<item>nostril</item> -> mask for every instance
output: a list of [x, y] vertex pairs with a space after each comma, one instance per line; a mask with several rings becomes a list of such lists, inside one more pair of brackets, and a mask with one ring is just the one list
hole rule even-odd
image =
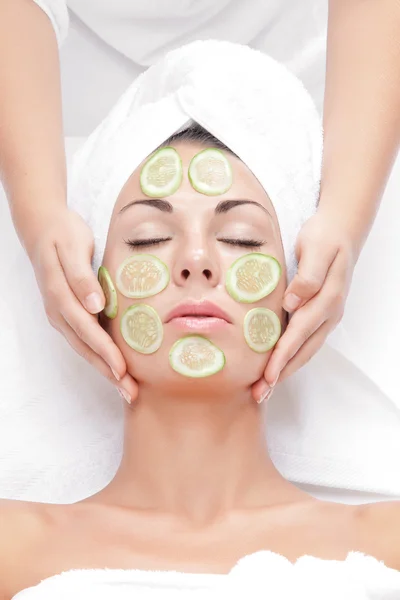
[[188, 269], [184, 269], [182, 272], [182, 276], [186, 281], [189, 278], [190, 274], [189, 270]]
[[203, 273], [208, 281], [209, 280], [210, 280], [212, 276], [211, 271], [207, 269], [205, 269], [204, 271], [203, 269]]

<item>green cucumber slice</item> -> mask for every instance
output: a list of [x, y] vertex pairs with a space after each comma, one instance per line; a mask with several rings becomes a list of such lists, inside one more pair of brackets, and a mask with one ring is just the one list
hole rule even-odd
[[191, 161], [189, 167], [188, 174], [191, 185], [197, 191], [203, 194], [211, 196], [224, 194], [231, 186], [233, 182], [233, 171], [229, 161], [223, 152], [218, 149], [212, 148], [207, 148], [194, 156]]
[[198, 335], [192, 335], [179, 339], [172, 347], [169, 354], [169, 359], [171, 367], [178, 373], [187, 377], [198, 378], [210, 376], [215, 374], [222, 370], [225, 364], [225, 356], [223, 352], [208, 339]]
[[177, 151], [171, 147], [164, 147], [154, 153], [146, 162], [142, 168], [140, 175], [140, 185], [144, 194], [150, 197], [162, 197], [172, 195], [180, 186], [182, 181], [183, 175], [182, 161]]
[[120, 329], [123, 337], [127, 344], [133, 349], [143, 354], [151, 354], [155, 352], [160, 348], [163, 338], [163, 328], [161, 320], [157, 312], [150, 306], [143, 304], [137, 304], [131, 306], [126, 309], [121, 318]]
[[170, 278], [168, 267], [159, 259], [155, 256], [150, 254], [135, 254], [125, 259], [118, 269], [116, 275], [116, 284], [118, 289], [125, 297], [132, 298], [143, 298], [155, 295], [162, 291], [168, 285]]
[[106, 301], [103, 311], [108, 318], [113, 319], [116, 317], [118, 310], [118, 303], [117, 294], [112, 280], [110, 275], [108, 271], [104, 266], [100, 266], [98, 272], [98, 279], [104, 293]]
[[226, 288], [231, 297], [239, 302], [246, 303], [253, 303], [267, 296], [275, 290], [281, 276], [281, 267], [278, 261], [274, 257], [260, 253], [249, 253], [239, 258], [232, 264], [227, 273], [226, 280]]
[[277, 315], [272, 311], [263, 307], [259, 307], [249, 310], [244, 319], [244, 333], [245, 339], [250, 348], [256, 352], [263, 353], [271, 349], [277, 342], [281, 334], [281, 324]]

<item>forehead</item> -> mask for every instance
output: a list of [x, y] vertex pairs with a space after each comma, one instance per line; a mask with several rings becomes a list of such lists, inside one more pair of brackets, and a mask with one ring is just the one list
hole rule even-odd
[[[228, 152], [222, 151], [230, 163], [233, 171], [233, 184], [226, 193], [215, 196], [207, 196], [196, 191], [192, 186], [188, 177], [188, 170], [190, 162], [194, 156], [209, 146], [196, 142], [179, 141], [171, 145], [178, 153], [182, 161], [183, 173], [183, 178], [180, 188], [172, 195], [167, 197], [169, 202], [178, 208], [193, 210], [195, 205], [200, 208], [215, 207], [221, 200], [238, 199], [249, 199], [254, 200], [261, 204], [276, 218], [272, 204], [266, 192], [257, 179], [250, 170], [240, 159]], [[148, 156], [135, 170], [129, 178], [120, 193], [115, 206], [115, 211], [121, 210], [127, 203], [136, 198], [145, 198], [140, 186], [140, 173], [148, 158]]]

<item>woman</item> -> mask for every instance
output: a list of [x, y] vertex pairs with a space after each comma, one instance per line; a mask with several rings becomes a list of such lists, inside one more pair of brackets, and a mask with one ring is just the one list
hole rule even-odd
[[[110, 598], [124, 598], [127, 592], [141, 598], [151, 584], [155, 598], [167, 598], [173, 585], [188, 598], [202, 590], [211, 591], [216, 582], [210, 574], [227, 574], [242, 557], [267, 549], [258, 582], [259, 591], [279, 594], [268, 571], [279, 554], [293, 562], [305, 555], [342, 562], [351, 573], [358, 571], [348, 552], [358, 550], [385, 562], [385, 566], [400, 570], [398, 538], [400, 531], [400, 506], [397, 502], [355, 507], [316, 500], [284, 479], [270, 460], [264, 433], [267, 403], [260, 404], [259, 380], [272, 351], [257, 353], [244, 341], [243, 324], [247, 312], [256, 306], [273, 310], [285, 328], [287, 317], [281, 306], [286, 283], [286, 268], [279, 223], [272, 202], [249, 168], [227, 148], [222, 150], [233, 171], [233, 184], [226, 191], [214, 196], [198, 192], [188, 176], [191, 160], [206, 148], [226, 147], [196, 124], [167, 140], [163, 146], [173, 147], [182, 161], [183, 179], [178, 189], [167, 198], [154, 199], [143, 194], [144, 161], [130, 176], [114, 204], [102, 263], [115, 283], [118, 269], [126, 260], [144, 252], [162, 261], [169, 270], [169, 284], [156, 294], [135, 301], [127, 297], [120, 283], [116, 288], [117, 317], [102, 315], [102, 322], [120, 350], [140, 388], [136, 404], [125, 403], [124, 453], [116, 475], [102, 491], [69, 506], [3, 500], [1, 505], [0, 578], [0, 599], [37, 600], [59, 597], [63, 591], [76, 599], [109, 590]], [[283, 267], [273, 292], [256, 303], [239, 302], [227, 292], [226, 275], [234, 261], [253, 251], [271, 256]], [[226, 365], [212, 376], [192, 379], [171, 368], [169, 350], [182, 337], [195, 334], [205, 337], [225, 353]], [[151, 355], [133, 351], [121, 329], [121, 317], [132, 304], [145, 303], [159, 314], [164, 335], [159, 349]], [[370, 574], [380, 567], [376, 586], [382, 591], [389, 576], [400, 594], [400, 575], [371, 561]], [[297, 594], [309, 592], [314, 584], [300, 569], [301, 579], [280, 580], [280, 593], [296, 582]], [[361, 578], [369, 599], [374, 597], [367, 571]], [[182, 580], [169, 573], [153, 574], [151, 570], [192, 573]], [[312, 572], [317, 575], [321, 564], [317, 561]], [[326, 576], [319, 591], [326, 594]], [[351, 591], [348, 579], [344, 585], [343, 592]]]
[[[317, 351], [341, 317], [354, 266], [373, 221], [385, 183], [398, 147], [400, 17], [398, 1], [369, 2], [330, 0], [329, 12], [327, 76], [324, 112], [325, 154], [320, 206], [317, 215], [302, 229], [297, 248], [300, 260], [298, 276], [286, 291], [284, 306], [289, 311], [299, 310], [275, 351], [265, 373], [264, 392], [269, 393], [276, 383], [301, 366]], [[66, 4], [61, 0], [3, 0], [0, 6], [0, 86], [2, 90], [0, 109], [0, 128], [2, 135], [0, 166], [16, 229], [34, 267], [50, 323], [64, 334], [71, 345], [132, 398], [136, 396], [137, 388], [116, 345], [93, 322], [88, 313], [97, 314], [104, 306], [103, 294], [91, 272], [89, 264], [93, 241], [91, 233], [76, 215], [65, 209], [66, 192], [65, 161], [62, 135], [59, 72], [56, 38], [50, 23], [40, 8], [44, 9], [54, 25], [59, 39], [65, 36], [67, 25]], [[280, 15], [281, 2], [271, 7], [267, 17], [264, 2], [180, 3], [175, 15], [171, 3], [165, 4], [116, 3], [72, 2], [68, 3], [81, 20], [112, 48], [142, 67], [150, 65], [159, 52], [195, 38], [219, 37], [256, 45], [264, 40], [267, 51], [276, 48], [292, 64], [297, 51], [283, 52], [282, 40], [292, 39], [294, 29], [309, 27], [315, 37], [302, 46], [299, 60], [306, 70], [316, 48], [321, 57], [320, 3], [287, 3]], [[290, 23], [291, 30], [273, 28], [277, 22]], [[70, 237], [76, 240], [74, 254], [67, 250]], [[96, 100], [114, 86], [107, 81]], [[333, 299], [325, 290], [332, 285], [338, 292]], [[318, 72], [318, 82], [322, 81], [324, 73]], [[313, 71], [308, 78], [313, 85]], [[166, 19], [167, 27], [159, 26]]]

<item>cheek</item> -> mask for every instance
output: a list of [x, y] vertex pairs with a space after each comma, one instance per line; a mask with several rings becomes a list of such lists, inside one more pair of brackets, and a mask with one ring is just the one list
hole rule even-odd
[[282, 307], [283, 296], [286, 289], [286, 274], [285, 270], [280, 279], [276, 288], [270, 295], [263, 299], [258, 303], [259, 306], [263, 306], [271, 310], [276, 313], [280, 320], [283, 327], [287, 317], [287, 314]]
[[[219, 373], [211, 377], [197, 380], [196, 386], [210, 386], [211, 392], [214, 386], [223, 386], [227, 391], [230, 387], [233, 390], [250, 386], [262, 376], [269, 357], [272, 351], [261, 354], [253, 351], [245, 341], [242, 327], [239, 321], [237, 326], [233, 326], [228, 335], [213, 336], [212, 341], [225, 353], [226, 363], [224, 369]], [[169, 351], [178, 338], [177, 334], [166, 326], [164, 330], [164, 338], [161, 347], [153, 354], [145, 355], [135, 351], [127, 345], [120, 331], [120, 315], [123, 313], [119, 311], [117, 317], [111, 321], [106, 319], [106, 329], [122, 352], [127, 365], [127, 370], [140, 384], [157, 383], [176, 385], [178, 390], [180, 386], [192, 385], [193, 379], [184, 377], [176, 373], [171, 367], [169, 361]]]
[[238, 386], [250, 386], [263, 375], [266, 365], [273, 350], [262, 353], [256, 352], [249, 347], [244, 336], [243, 328], [239, 326], [227, 344], [224, 345], [226, 358], [226, 369], [232, 382]]
[[[275, 290], [268, 296], [253, 304], [247, 304], [236, 302], [223, 290], [226, 295], [226, 308], [231, 310], [235, 318], [236, 324], [229, 332], [211, 340], [224, 352], [226, 359], [226, 364], [223, 370], [217, 375], [207, 378], [212, 385], [222, 384], [229, 387], [249, 386], [259, 379], [262, 375], [273, 349], [263, 354], [254, 351], [247, 345], [244, 335], [243, 324], [245, 316], [250, 309], [257, 307], [264, 307], [276, 313], [281, 322], [283, 331], [286, 324], [286, 314], [282, 307], [283, 294], [286, 287], [286, 278], [284, 270]], [[161, 347], [154, 353], [150, 355], [144, 355], [130, 348], [123, 338], [120, 328], [121, 318], [124, 311], [133, 304], [138, 304], [139, 300], [127, 298], [120, 293], [117, 288], [118, 310], [116, 318], [111, 320], [103, 317], [104, 327], [121, 351], [127, 364], [128, 372], [139, 382], [174, 382], [178, 385], [184, 381], [192, 383], [191, 379], [185, 378], [173, 371], [169, 363], [169, 352], [177, 337], [168, 327], [164, 327], [164, 338]], [[162, 317], [165, 312], [165, 305], [172, 303], [171, 284], [160, 294], [146, 298], [142, 302], [153, 307]], [[115, 286], [116, 273], [120, 265], [130, 253], [128, 248], [126, 253], [122, 250], [107, 254], [104, 261]], [[220, 257], [222, 270], [221, 285], [225, 287], [225, 280], [224, 276], [235, 259], [234, 255]], [[273, 253], [272, 248], [270, 253], [277, 258], [283, 266], [282, 257]]]

